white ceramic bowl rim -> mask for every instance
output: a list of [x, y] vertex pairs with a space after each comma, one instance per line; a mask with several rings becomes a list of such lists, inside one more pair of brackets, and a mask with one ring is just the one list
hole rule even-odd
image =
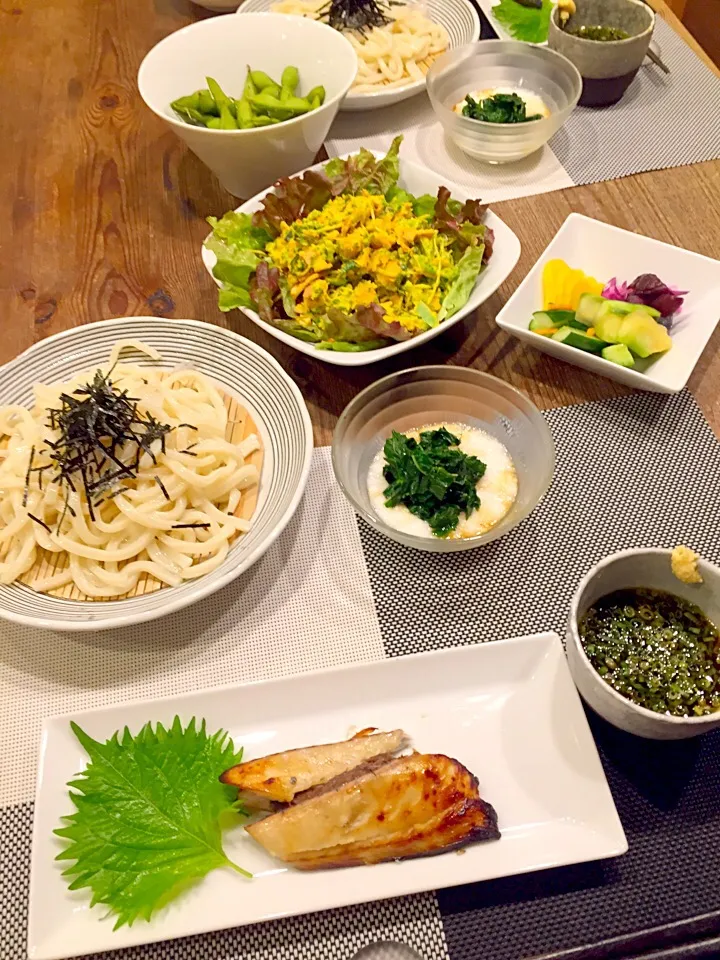
[[[387, 88], [382, 88], [376, 91], [369, 92], [353, 93], [352, 88], [345, 99], [357, 102], [365, 102], [369, 103], [376, 99], [385, 97], [390, 93], [396, 90], [405, 93], [412, 91], [419, 91], [425, 88], [426, 84], [426, 75], [422, 78], [399, 87]], [[469, 10], [474, 20], [474, 25], [473, 32], [477, 34], [477, 38], [471, 42], [478, 42], [480, 36], [481, 28], [479, 18], [474, 6], [469, 4]], [[456, 48], [449, 47], [436, 59], [439, 59], [451, 50]]]
[[[280, 375], [297, 403], [305, 434], [304, 455], [297, 487], [280, 520], [247, 556], [237, 559], [216, 582], [206, 581], [204, 577], [196, 579], [191, 595], [182, 597], [175, 596], [172, 587], [166, 588], [151, 596], [161, 595], [166, 601], [161, 612], [149, 613], [142, 609], [129, 609], [124, 605], [134, 602], [122, 599], [112, 601], [113, 614], [93, 619], [59, 623], [50, 616], [26, 615], [0, 608], [0, 617], [8, 621], [41, 629], [61, 631], [86, 632], [120, 628], [157, 619], [178, 611], [213, 594], [229, 584], [258, 560], [282, 533], [296, 511], [303, 497], [312, 462], [313, 446], [313, 428], [305, 402], [297, 385], [273, 356], [256, 343], [226, 328], [222, 328], [224, 334], [253, 354], [258, 355]], [[133, 334], [128, 332], [128, 324], [134, 321], [146, 321], [158, 319], [145, 316], [131, 316], [98, 321], [61, 331], [33, 344], [1, 368], [7, 370], [12, 369], [42, 346], [65, 339], [84, 327], [110, 329], [117, 328], [119, 340], [133, 339]], [[172, 319], [171, 323], [178, 325], [178, 333], [184, 326], [212, 334], [212, 324], [192, 319]], [[59, 604], [65, 603], [62, 599], [45, 596]], [[87, 604], [89, 609], [95, 605], [89, 600]], [[52, 369], [48, 369], [48, 377], [52, 378]]]
[[[654, 711], [635, 703], [617, 692], [613, 687], [604, 680], [594, 667], [586, 654], [579, 635], [577, 610], [580, 598], [590, 584], [602, 570], [619, 560], [632, 557], [640, 558], [644, 555], [650, 554], [666, 556], [669, 564], [672, 550], [663, 548], [630, 548], [607, 556], [590, 569], [580, 582], [572, 597], [570, 611], [570, 628], [575, 645], [584, 664], [603, 685], [606, 690], [616, 702], [632, 709], [640, 715], [674, 725], [687, 725], [700, 726], [710, 723], [717, 723], [717, 712], [701, 716], [676, 717]], [[707, 566], [715, 566], [707, 561], [700, 561]]]
[[[563, 63], [575, 77], [577, 90], [577, 94], [573, 101], [568, 101], [568, 108], [572, 109], [577, 104], [582, 92], [582, 77], [576, 66], [568, 58], [547, 46], [533, 45], [518, 41], [501, 39], [483, 40], [444, 52], [431, 66], [428, 75], [437, 68], [438, 74], [444, 65], [443, 60], [449, 54], [454, 54], [463, 49], [468, 49], [468, 57], [472, 54], [471, 47], [490, 53], [497, 45], [510, 46], [530, 56], [537, 56], [541, 59], [545, 58]], [[458, 122], [468, 131], [477, 130], [478, 127], [496, 131], [500, 129], [505, 131], [526, 129], [526, 124], [506, 125], [473, 119], [457, 113], [438, 100], [432, 104], [438, 113], [444, 113]], [[556, 122], [551, 114], [531, 122], [538, 128]], [[635, 3], [643, 0], [634, 0]]]
[[[416, 367], [392, 373], [370, 384], [356, 395], [347, 405], [338, 419], [334, 433], [349, 410], [363, 405], [366, 395], [371, 391], [376, 391], [391, 381], [421, 372], [431, 374], [436, 372], [441, 373], [448, 379], [447, 374], [455, 370], [466, 371], [487, 380], [501, 383], [504, 389], [518, 398], [523, 405], [529, 404], [538, 415], [538, 430], [543, 433], [545, 442], [550, 452], [550, 462], [547, 482], [536, 501], [517, 521], [515, 526], [519, 525], [537, 506], [545, 496], [552, 482], [555, 465], [555, 445], [549, 426], [535, 404], [520, 390], [503, 380], [488, 373], [470, 368], [436, 364]], [[344, 494], [363, 519], [382, 534], [386, 526], [376, 515], [368, 511], [360, 504], [340, 480], [339, 473], [335, 466], [337, 451], [333, 436], [331, 455], [335, 477]], [[473, 537], [463, 538], [463, 543], [483, 545], [497, 539], [496, 528], [499, 524], [482, 534]], [[403, 532], [403, 543], [422, 550], [426, 548], [427, 538]]]
[[[403, 94], [404, 100], [426, 88], [426, 77], [419, 79], [398, 87], [389, 87], [381, 88], [376, 91], [354, 92], [350, 89], [345, 98], [345, 103], [349, 102], [357, 105], [366, 104], [368, 109], [372, 109], [375, 103], [382, 101], [394, 94]], [[465, 0], [464, 6], [465, 12], [469, 15], [473, 22], [471, 43], [480, 40], [481, 26], [478, 13], [471, 0]], [[242, 3], [235, 13], [247, 16], [256, 11], [243, 12]], [[291, 16], [287, 14], [277, 14], [284, 16]], [[448, 51], [456, 48], [448, 47]]]
[[[181, 121], [172, 111], [165, 113], [154, 106], [143, 91], [144, 83], [144, 75], [147, 71], [149, 58], [162, 46], [169, 43], [179, 34], [186, 34], [193, 31], [200, 32], [204, 29], [213, 29], [215, 24], [224, 17], [220, 17], [197, 21], [171, 33], [152, 47], [145, 56], [140, 65], [137, 79], [139, 91], [144, 102], [155, 115], [177, 128], [184, 129], [194, 126]], [[325, 100], [313, 113], [344, 99], [357, 73], [357, 56], [354, 49], [345, 36], [323, 22], [304, 17], [268, 12], [245, 13], [246, 17], [265, 19], [292, 18], [311, 25], [308, 29], [318, 28], [323, 32], [332, 34], [342, 42], [350, 59], [355, 65], [350, 81], [333, 96]], [[243, 129], [225, 130], [202, 127], [196, 128], [211, 134], [222, 136], [241, 136], [266, 135], [280, 127], [285, 130], [301, 122], [310, 114], [306, 113], [281, 122], [281, 124]], [[235, 20], [235, 14], [228, 14], [228, 20]], [[214, 26], [208, 28], [208, 23]]]
[[385, 97], [390, 93], [398, 92], [419, 91], [425, 87], [426, 82], [425, 77], [419, 80], [411, 81], [407, 84], [399, 87], [385, 88], [378, 89], [377, 91], [359, 92], [352, 93], [352, 88], [347, 95], [345, 100], [356, 102], [368, 102]]

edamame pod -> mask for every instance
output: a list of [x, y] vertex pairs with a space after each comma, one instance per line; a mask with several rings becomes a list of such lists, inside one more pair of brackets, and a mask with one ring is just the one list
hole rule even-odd
[[190, 95], [181, 97], [175, 100], [171, 104], [171, 108], [178, 111], [181, 111], [185, 109], [192, 109], [202, 111], [200, 101], [200, 90]]
[[276, 118], [280, 120], [290, 119], [293, 115], [293, 111], [281, 100], [266, 93], [259, 93], [249, 99], [252, 105], [260, 112]]
[[197, 93], [198, 101], [198, 108], [200, 112], [209, 116], [219, 116], [219, 108], [209, 90], [202, 90]]
[[206, 127], [210, 129], [221, 129], [221, 119], [218, 117], [211, 117], [206, 120]]
[[233, 129], [238, 129], [238, 125], [228, 103], [223, 103], [220, 107], [220, 129], [230, 130]]
[[318, 106], [323, 104], [326, 96], [325, 86], [319, 85], [310, 90], [306, 96], [306, 99], [311, 102], [318, 101]]
[[287, 66], [283, 71], [281, 79], [281, 90], [280, 99], [284, 101], [295, 95], [299, 81], [299, 72], [297, 68], [293, 66]]
[[247, 72], [243, 92], [243, 99], [245, 99], [255, 95], [259, 89], [253, 78], [253, 72], [248, 65]]
[[267, 73], [259, 70], [251, 70], [248, 68], [249, 75], [255, 88], [256, 89], [252, 93], [264, 91], [268, 86], [278, 86]]
[[184, 120], [192, 125], [205, 126], [209, 117], [201, 112], [190, 107], [186, 107], [176, 111], [181, 117]]
[[282, 101], [282, 106], [286, 109], [291, 111], [296, 116], [309, 112], [312, 108], [310, 101], [306, 98], [291, 96]]
[[209, 91], [213, 98], [218, 108], [221, 110], [222, 106], [230, 103], [230, 99], [224, 92], [218, 83], [212, 77], [206, 77], [206, 81], [208, 85]]
[[248, 99], [244, 97], [236, 103], [236, 114], [238, 126], [242, 129], [249, 129], [256, 125], [252, 107]]

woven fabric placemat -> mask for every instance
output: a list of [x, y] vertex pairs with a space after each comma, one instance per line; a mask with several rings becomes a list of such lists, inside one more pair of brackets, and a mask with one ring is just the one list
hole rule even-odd
[[468, 157], [446, 137], [425, 93], [388, 108], [360, 113], [339, 113], [325, 146], [332, 157], [365, 148], [385, 151], [396, 134], [404, 133], [402, 156], [430, 168], [446, 181], [473, 188], [488, 203], [618, 178], [645, 171], [676, 167], [720, 158], [720, 79], [707, 67], [673, 29], [658, 16], [654, 34], [662, 56], [672, 72], [668, 75], [646, 60], [622, 100], [617, 105], [603, 109], [576, 108], [561, 129], [542, 150], [516, 163], [493, 166]]
[[[563, 634], [571, 596], [583, 574], [604, 555], [629, 547], [690, 545], [710, 561], [720, 562], [719, 514], [720, 446], [689, 392], [672, 397], [643, 394], [550, 410], [545, 413], [556, 444], [557, 466], [552, 488], [540, 506], [514, 532], [482, 549], [454, 555], [421, 554], [387, 540], [360, 521], [361, 535], [386, 653], [393, 656], [528, 633], [541, 626]], [[441, 891], [438, 895], [451, 960], [519, 960], [588, 944], [720, 909], [720, 858], [710, 851], [720, 850], [720, 731], [692, 741], [656, 743], [622, 733], [591, 714], [592, 727], [629, 844], [629, 852], [621, 858]]]
[[[711, 560], [720, 560], [717, 526], [720, 446], [689, 393], [672, 397], [644, 394], [547, 411], [559, 459], [552, 488], [538, 509], [511, 534], [485, 548], [452, 557], [417, 553], [378, 536], [356, 518], [333, 480], [327, 447], [316, 450], [307, 495], [287, 531], [256, 566], [219, 594], [163, 621], [95, 636], [43, 634], [9, 624], [0, 624], [0, 953], [2, 960], [25, 958], [32, 802], [41, 719], [46, 715], [334, 665], [491, 640], [546, 629], [563, 630], [569, 598], [581, 575], [601, 556], [627, 546], [689, 544]], [[720, 908], [720, 750], [720, 733], [692, 742], [653, 744], [622, 734], [595, 718], [591, 721], [631, 849], [623, 858], [321, 913], [124, 951], [116, 960], [349, 960], [364, 943], [399, 939], [414, 946], [426, 960], [517, 960], [575, 947]]]
[[[277, 543], [249, 571], [219, 593], [169, 617], [135, 627], [94, 635], [41, 633], [0, 621], [0, 944], [0, 960], [25, 960], [32, 807], [41, 724], [43, 717], [130, 700], [151, 699], [221, 685], [294, 674], [330, 666], [382, 659], [384, 652], [355, 516], [334, 482], [328, 448], [316, 450], [306, 493], [297, 513]], [[447, 960], [437, 900], [432, 892], [421, 896], [367, 904], [122, 951], [109, 956], [131, 960], [348, 960], [365, 944], [380, 940], [400, 940], [412, 945], [430, 960]]]

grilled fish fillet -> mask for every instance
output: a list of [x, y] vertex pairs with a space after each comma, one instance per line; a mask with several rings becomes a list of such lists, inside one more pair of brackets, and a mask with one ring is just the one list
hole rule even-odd
[[321, 785], [369, 760], [386, 755], [388, 759], [408, 744], [407, 735], [400, 729], [385, 733], [367, 728], [346, 741], [291, 750], [246, 762], [229, 769], [220, 776], [221, 782], [238, 787], [242, 800], [250, 806], [267, 808], [271, 803], [290, 803], [301, 792]]
[[273, 856], [303, 870], [364, 864], [437, 853], [476, 841], [498, 839], [500, 835], [495, 810], [479, 797], [477, 779], [456, 760], [440, 754], [426, 755], [416, 754], [393, 759], [376, 769], [315, 794], [303, 802], [272, 815], [246, 828], [249, 834]]

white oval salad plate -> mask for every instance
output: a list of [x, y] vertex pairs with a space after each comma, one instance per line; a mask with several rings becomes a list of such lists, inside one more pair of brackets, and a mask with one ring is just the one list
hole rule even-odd
[[[419, 8], [429, 19], [446, 30], [449, 41], [446, 50], [456, 48], [480, 39], [481, 28], [478, 13], [469, 0], [428, 0], [419, 4], [413, 0], [406, 6]], [[396, 86], [380, 87], [372, 92], [348, 92], [339, 109], [350, 112], [373, 110], [387, 107], [419, 94], [426, 89], [425, 77]], [[237, 14], [268, 11], [309, 15], [304, 11], [310, 6], [302, 2], [296, 4], [290, 0], [244, 0], [237, 10]]]
[[[474, 286], [468, 291], [467, 280], [463, 295], [468, 297], [459, 309], [440, 322], [429, 323], [424, 331], [408, 339], [385, 343], [371, 349], [349, 350], [321, 348], [288, 332], [279, 325], [262, 319], [252, 307], [250, 299], [229, 300], [221, 310], [238, 306], [254, 323], [270, 335], [300, 352], [332, 364], [343, 366], [360, 366], [380, 361], [420, 346], [447, 330], [473, 312], [495, 292], [513, 270], [520, 255], [520, 241], [507, 225], [490, 210], [485, 210], [483, 223], [492, 232], [494, 239], [490, 260], [475, 276]], [[415, 198], [436, 197], [441, 186], [449, 189], [453, 201], [459, 201], [458, 206], [476, 198], [464, 187], [444, 181], [437, 174], [420, 164], [403, 159], [400, 152], [399, 175], [393, 186]], [[240, 240], [230, 239], [220, 245], [223, 261], [217, 268], [226, 277], [238, 276], [235, 271], [240, 271], [240, 280], [247, 282], [248, 269], [252, 277], [257, 260], [246, 247], [249, 242], [244, 234]], [[208, 244], [219, 248], [212, 233], [206, 240], [202, 250], [203, 262], [219, 288], [225, 285], [213, 272], [219, 259]], [[272, 187], [238, 207], [235, 213], [249, 215], [260, 209], [266, 196], [277, 192], [276, 187]], [[349, 154], [335, 160], [317, 164], [308, 170], [323, 172], [328, 165], [346, 161], [354, 155]], [[366, 151], [366, 156], [381, 161], [383, 154]], [[303, 177], [309, 171], [300, 171], [293, 179]], [[247, 297], [246, 291], [239, 290], [240, 297]], [[233, 225], [229, 223], [228, 234], [233, 232]], [[228, 288], [231, 294], [235, 288]]]
[[299, 389], [274, 358], [256, 344], [228, 330], [198, 321], [152, 317], [125, 317], [75, 327], [38, 342], [0, 369], [0, 405], [33, 406], [35, 384], [63, 383], [77, 373], [106, 364], [114, 346], [121, 341], [141, 342], [161, 354], [159, 362], [139, 353], [121, 358], [142, 365], [172, 369], [185, 367], [199, 371], [211, 379], [226, 397], [237, 401], [251, 414], [264, 450], [257, 500], [248, 531], [233, 541], [224, 560], [207, 574], [150, 592], [111, 600], [68, 599], [38, 592], [21, 583], [0, 584], [0, 617], [16, 622], [54, 631], [97, 631], [151, 620], [181, 609], [228, 584], [259, 559], [285, 528], [301, 501], [308, 476], [313, 446], [313, 433], [308, 411]]
[[[29, 955], [32, 960], [56, 960], [268, 920], [618, 855], [626, 851], [627, 843], [559, 637], [552, 632], [532, 636], [330, 669], [291, 677], [126, 704], [45, 720], [43, 727], [33, 829], [29, 925]], [[72, 720], [92, 739], [104, 742], [126, 726], [134, 737], [146, 723], [170, 725], [177, 716], [182, 724], [205, 719], [208, 736], [222, 729], [230, 735], [235, 751], [244, 746], [244, 761], [296, 748], [343, 740], [371, 724], [382, 731], [403, 730], [419, 752], [444, 755], [465, 766], [477, 778], [480, 797], [496, 811], [501, 839], [491, 839], [431, 856], [359, 866], [298, 870], [272, 857], [238, 823], [222, 831], [222, 844], [229, 860], [254, 875], [251, 880], [225, 865], [211, 871], [151, 917], [113, 930], [114, 920], [101, 905], [91, 907], [87, 889], [69, 891], [61, 870], [69, 861], [54, 859], [65, 843], [52, 832], [73, 809], [66, 784], [85, 768], [89, 758], [69, 725]], [[183, 777], [178, 775], [165, 788], [181, 806]]]

